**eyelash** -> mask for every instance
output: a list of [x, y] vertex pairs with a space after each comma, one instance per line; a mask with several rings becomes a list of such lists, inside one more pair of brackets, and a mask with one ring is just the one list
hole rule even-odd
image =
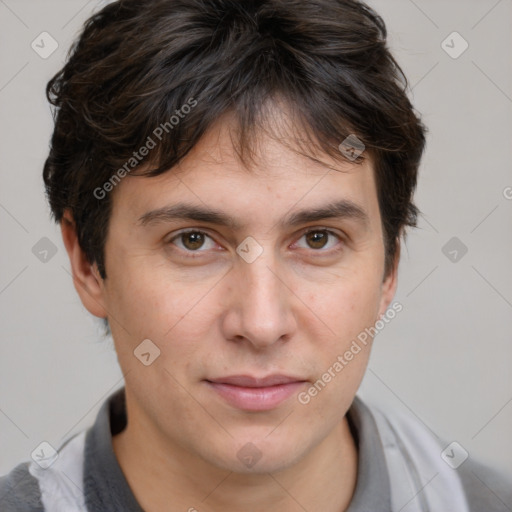
[[[327, 228], [315, 227], [307, 230], [302, 233], [299, 240], [310, 233], [315, 232], [323, 232], [333, 236], [338, 239], [343, 244], [344, 240], [339, 234]], [[168, 240], [167, 244], [173, 245], [174, 241], [184, 235], [191, 233], [199, 233], [213, 240], [213, 238], [205, 231], [198, 229], [187, 229], [178, 233]], [[186, 258], [190, 258], [199, 257], [200, 253], [208, 251], [197, 249], [199, 250], [194, 251], [186, 249], [178, 248], [181, 252], [185, 252], [187, 254]], [[340, 251], [340, 248], [332, 248], [328, 250], [318, 249], [310, 249], [316, 253], [333, 254]]]

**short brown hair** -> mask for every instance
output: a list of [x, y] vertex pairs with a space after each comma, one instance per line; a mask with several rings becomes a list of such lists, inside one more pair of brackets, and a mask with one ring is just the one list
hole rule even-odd
[[226, 112], [234, 115], [239, 127], [238, 153], [243, 160], [252, 141], [251, 131], [264, 121], [263, 107], [268, 100], [283, 99], [297, 121], [308, 134], [308, 145], [341, 160], [348, 157], [338, 147], [349, 136], [362, 142], [367, 150], [356, 161], [368, 154], [373, 160], [386, 249], [386, 274], [394, 261], [404, 226], [415, 226], [418, 210], [412, 199], [417, 180], [417, 171], [425, 143], [426, 130], [406, 96], [407, 79], [386, 46], [387, 29], [381, 17], [363, 3], [355, 0], [120, 0], [109, 4], [89, 18], [70, 50], [66, 64], [47, 84], [46, 94], [54, 109], [55, 127], [43, 173], [47, 194], [54, 218], [59, 223], [66, 208], [72, 211], [80, 245], [91, 263], [96, 262], [101, 276], [105, 279], [104, 250], [111, 208], [110, 191], [119, 179], [141, 163], [133, 154], [152, 140], [155, 144], [144, 159], [145, 175], [154, 176], [169, 170], [194, 147], [203, 134]]

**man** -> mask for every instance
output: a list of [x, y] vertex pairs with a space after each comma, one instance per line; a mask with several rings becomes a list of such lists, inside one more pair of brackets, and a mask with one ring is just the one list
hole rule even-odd
[[412, 201], [426, 131], [405, 94], [406, 81], [386, 46], [386, 28], [380, 17], [361, 2], [345, 0], [243, 2], [231, 0], [122, 0], [108, 5], [88, 21], [64, 68], [48, 83], [47, 95], [56, 108], [55, 129], [43, 174], [53, 214], [60, 224], [78, 294], [89, 313], [107, 321], [126, 385], [108, 398], [91, 428], [67, 440], [51, 460], [21, 464], [0, 480], [1, 510], [98, 511], [343, 511], [510, 510], [499, 479], [491, 489], [477, 477], [487, 469], [469, 460], [454, 469], [440, 457], [443, 445], [410, 419], [385, 414], [355, 396], [364, 374], [378, 323], [389, 321], [401, 306], [392, 302], [397, 284], [400, 240], [407, 226], [414, 226], [418, 211]]

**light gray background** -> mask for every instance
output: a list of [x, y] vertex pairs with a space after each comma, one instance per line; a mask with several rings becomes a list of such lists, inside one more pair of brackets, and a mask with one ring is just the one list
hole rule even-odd
[[[397, 299], [404, 309], [378, 336], [360, 395], [369, 401], [416, 416], [445, 441], [458, 441], [472, 457], [490, 464], [512, 478], [512, 267], [512, 201], [504, 196], [512, 197], [512, 116], [512, 2], [508, 0], [461, 0], [441, 1], [384, 0], [371, 2], [387, 23], [390, 46], [411, 82], [413, 102], [429, 128], [427, 151], [422, 164], [416, 201], [423, 213], [419, 229], [411, 231], [402, 251]], [[0, 361], [0, 475], [26, 459], [43, 439], [58, 447], [63, 439], [91, 425], [104, 398], [123, 383], [111, 340], [102, 341], [100, 324], [84, 310], [72, 285], [67, 258], [58, 227], [50, 221], [41, 175], [52, 128], [52, 119], [44, 94], [45, 84], [62, 65], [71, 42], [85, 19], [104, 2], [69, 0], [0, 0], [0, 141], [1, 146], [0, 226], [0, 303], [2, 335]], [[30, 46], [43, 30], [49, 32], [60, 46], [48, 59], [42, 59]], [[455, 30], [470, 44], [467, 50], [455, 60], [444, 51], [440, 43]], [[31, 249], [43, 237], [48, 237], [58, 248], [56, 255], [44, 264], [36, 258]], [[454, 263], [441, 250], [454, 235], [469, 249]]]

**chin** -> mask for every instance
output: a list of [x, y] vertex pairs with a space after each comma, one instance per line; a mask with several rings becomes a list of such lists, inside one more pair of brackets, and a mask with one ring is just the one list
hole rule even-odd
[[228, 453], [214, 454], [210, 462], [220, 468], [240, 474], [264, 474], [278, 472], [285, 470], [297, 463], [305, 454], [303, 450], [297, 450], [297, 443], [291, 439], [287, 439], [287, 443], [283, 443], [283, 439], [277, 438], [270, 440], [263, 437], [258, 440], [248, 440], [233, 442], [232, 446], [236, 445], [238, 448]]

